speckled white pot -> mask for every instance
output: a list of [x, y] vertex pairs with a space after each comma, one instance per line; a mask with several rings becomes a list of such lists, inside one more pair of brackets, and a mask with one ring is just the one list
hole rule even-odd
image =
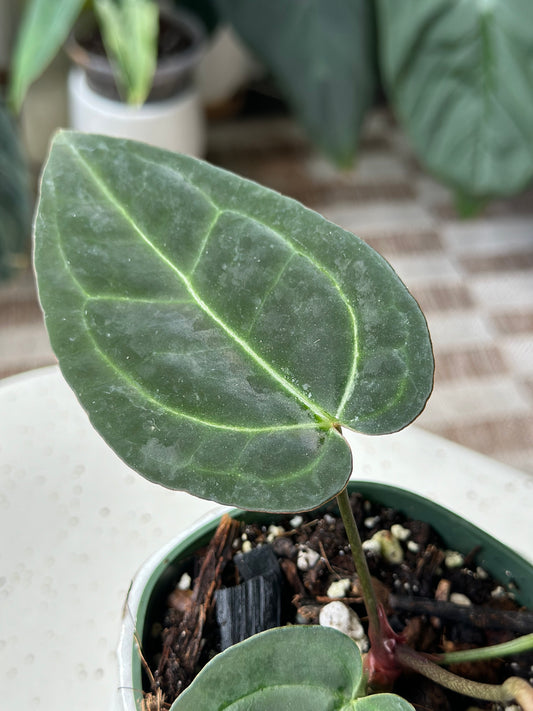
[[[52, 708], [56, 711], [70, 711], [74, 701], [85, 709], [117, 707], [124, 694], [124, 673], [118, 674], [116, 648], [129, 583], [142, 560], [168, 545], [169, 538], [190, 528], [195, 521], [213, 511], [213, 504], [180, 492], [168, 491], [139, 477], [120, 461], [92, 428], [87, 417], [56, 366], [0, 380], [0, 540], [0, 598], [2, 613], [0, 636], [0, 682], [3, 708]], [[394, 435], [373, 438], [348, 434], [354, 451], [355, 476], [360, 480], [399, 484], [449, 508], [532, 560], [530, 543], [533, 477], [446, 441], [414, 426]]]

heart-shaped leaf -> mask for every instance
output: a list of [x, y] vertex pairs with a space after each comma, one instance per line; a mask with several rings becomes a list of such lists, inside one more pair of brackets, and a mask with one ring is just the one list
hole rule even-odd
[[279, 511], [312, 509], [340, 491], [351, 472], [351, 453], [339, 430], [340, 424], [374, 435], [404, 428], [421, 410], [432, 388], [433, 357], [425, 320], [414, 300], [387, 263], [360, 240], [292, 200], [195, 159], [124, 140], [64, 132], [56, 138], [44, 174], [37, 218], [35, 257], [39, 290], [51, 339], [64, 374], [99, 431], [122, 458], [143, 475], [166, 486], [248, 509]]
[[343, 166], [350, 165], [354, 159], [364, 118], [373, 101], [377, 80], [374, 17], [372, 3], [367, 0], [325, 0], [289, 3], [283, 0], [216, 0], [224, 18], [230, 21], [242, 38], [272, 73], [284, 95], [311, 138], [336, 163]]
[[216, 656], [199, 674], [192, 683], [177, 699], [171, 707], [171, 711], [219, 711], [223, 709], [234, 711], [269, 711], [285, 709], [297, 711], [412, 711], [413, 707], [401, 698], [391, 694], [379, 694], [374, 696], [358, 698], [365, 690], [361, 657], [358, 647], [349, 637], [331, 628], [311, 626], [296, 626], [273, 629], [254, 636]]
[[531, 28], [533, 24], [533, 4], [528, 0], [481, 0], [466, 2], [403, 0], [378, 0], [381, 66], [388, 93], [420, 159], [428, 168], [464, 194], [481, 198], [514, 193], [528, 184], [533, 176], [533, 73]]

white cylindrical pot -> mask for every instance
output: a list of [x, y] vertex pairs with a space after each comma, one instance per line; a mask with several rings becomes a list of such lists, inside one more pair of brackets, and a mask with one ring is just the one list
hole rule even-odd
[[134, 107], [119, 101], [112, 100], [98, 94], [89, 87], [84, 70], [74, 66], [69, 72], [68, 85], [70, 125], [73, 129], [85, 132], [103, 134], [142, 141], [169, 150], [200, 157], [205, 153], [205, 121], [197, 90], [192, 86], [170, 99], [149, 102], [139, 107]]

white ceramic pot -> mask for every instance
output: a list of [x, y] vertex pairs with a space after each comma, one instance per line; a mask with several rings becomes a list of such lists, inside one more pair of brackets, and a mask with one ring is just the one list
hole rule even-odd
[[205, 121], [197, 90], [193, 86], [171, 98], [147, 103], [139, 107], [134, 107], [122, 102], [104, 97], [93, 90], [89, 85], [84, 71], [78, 67], [72, 67], [69, 73], [68, 87], [70, 126], [76, 130], [92, 133], [98, 133], [142, 141], [165, 149], [200, 157], [205, 154]]
[[[0, 598], [2, 609], [2, 639], [7, 641], [0, 648], [2, 708], [52, 708], [56, 711], [69, 711], [75, 698], [83, 708], [127, 708], [126, 669], [118, 679], [116, 647], [121, 616], [131, 620], [141, 587], [141, 576], [132, 584], [127, 611], [124, 607], [129, 582], [141, 562], [163, 547], [162, 552], [151, 557], [148, 568], [173, 546], [176, 539], [167, 545], [169, 537], [191, 527], [194, 521], [214, 510], [211, 502], [158, 487], [132, 472], [110, 449], [94, 429], [56, 366], [0, 380], [0, 419], [2, 423], [0, 442], [0, 535], [6, 544], [1, 548]], [[354, 456], [356, 479], [402, 486], [458, 513], [531, 561], [531, 511], [533, 507], [533, 477], [413, 426], [395, 434], [373, 437], [348, 433]], [[131, 642], [122, 644], [121, 658], [138, 661]]]

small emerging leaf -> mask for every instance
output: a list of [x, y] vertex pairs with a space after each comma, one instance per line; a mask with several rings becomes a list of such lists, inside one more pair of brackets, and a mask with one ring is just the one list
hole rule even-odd
[[100, 433], [131, 467], [158, 483], [216, 501], [256, 510], [293, 511], [313, 508], [339, 493], [351, 474], [351, 454], [338, 425], [374, 434], [396, 431], [409, 423], [421, 411], [432, 388], [433, 358], [426, 322], [416, 303], [387, 263], [362, 241], [294, 201], [200, 161], [145, 145], [113, 138], [64, 132], [56, 137], [44, 174], [37, 218], [35, 257], [40, 297], [52, 343], [63, 372]]
[[412, 706], [397, 696], [386, 694], [363, 698], [358, 698], [364, 684], [361, 656], [357, 646], [349, 637], [331, 628], [310, 626], [294, 626], [275, 629], [256, 635], [216, 656], [199, 674], [192, 683], [177, 699], [170, 711], [219, 711], [223, 709], [234, 711], [268, 711], [287, 709], [294, 711], [412, 711]]

